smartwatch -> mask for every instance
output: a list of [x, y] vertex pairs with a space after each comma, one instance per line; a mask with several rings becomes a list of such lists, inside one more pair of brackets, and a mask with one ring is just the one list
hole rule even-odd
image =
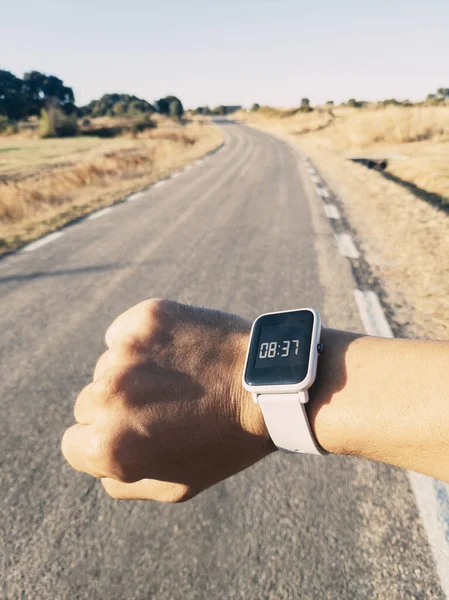
[[306, 405], [309, 399], [308, 390], [315, 381], [319, 355], [324, 351], [320, 342], [321, 328], [321, 319], [318, 311], [310, 308], [294, 310], [263, 314], [256, 319], [252, 327], [243, 376], [243, 386], [252, 393], [254, 402], [260, 405], [269, 434], [275, 445], [284, 452], [324, 455], [328, 453], [318, 445], [307, 418]]

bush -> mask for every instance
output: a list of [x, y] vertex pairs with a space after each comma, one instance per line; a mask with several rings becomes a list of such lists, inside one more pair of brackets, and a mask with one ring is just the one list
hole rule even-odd
[[42, 110], [40, 124], [40, 135], [42, 138], [67, 137], [72, 137], [78, 134], [78, 128], [76, 116], [72, 115], [67, 115], [59, 108], [53, 106], [46, 109]]
[[149, 129], [153, 129], [153, 128], [157, 127], [157, 123], [151, 119], [147, 114], [144, 118], [139, 120], [132, 123], [131, 128], [132, 133], [135, 134], [142, 132]]
[[5, 135], [11, 135], [17, 133], [18, 133], [19, 129], [17, 123], [14, 121], [9, 120], [6, 116], [2, 115], [0, 115], [0, 134]]
[[3, 115], [0, 115], [0, 133], [3, 133], [6, 129], [8, 126], [9, 122], [7, 117]]
[[258, 111], [260, 109], [260, 105], [258, 103], [254, 103], [251, 108], [251, 111]]

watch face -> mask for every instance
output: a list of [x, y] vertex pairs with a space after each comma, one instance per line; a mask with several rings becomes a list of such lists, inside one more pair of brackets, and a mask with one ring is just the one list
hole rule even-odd
[[306, 378], [309, 367], [309, 360], [314, 319], [314, 314], [309, 310], [300, 310], [289, 312], [264, 315], [257, 320], [253, 330], [245, 374], [246, 383], [253, 386], [298, 384]]

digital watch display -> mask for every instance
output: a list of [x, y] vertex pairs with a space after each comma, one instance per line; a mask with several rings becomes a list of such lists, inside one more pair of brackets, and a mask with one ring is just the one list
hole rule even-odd
[[280, 450], [287, 452], [325, 455], [326, 451], [318, 444], [309, 423], [306, 408], [309, 398], [308, 391], [315, 381], [319, 354], [324, 350], [320, 341], [321, 329], [321, 319], [318, 310], [307, 308], [261, 315], [253, 324], [243, 376], [243, 386], [253, 394], [253, 401], [260, 406], [269, 433], [273, 441]]
[[258, 318], [254, 325], [245, 374], [245, 382], [250, 385], [275, 385], [298, 384], [305, 379], [308, 371], [311, 341], [314, 322], [314, 315], [309, 309], [264, 315]]

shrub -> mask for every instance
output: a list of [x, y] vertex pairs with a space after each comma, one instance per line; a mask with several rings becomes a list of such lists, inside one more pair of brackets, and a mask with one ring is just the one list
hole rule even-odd
[[251, 108], [251, 111], [258, 111], [260, 109], [260, 105], [258, 103], [254, 103]]
[[42, 138], [63, 137], [71, 137], [77, 135], [78, 131], [76, 116], [72, 115], [67, 115], [60, 109], [54, 106], [52, 106], [47, 109], [42, 110], [40, 124], [40, 135]]
[[150, 118], [148, 114], [143, 118], [133, 122], [131, 126], [131, 130], [133, 134], [136, 134], [144, 131], [150, 129], [157, 127], [157, 123]]
[[8, 126], [9, 122], [7, 117], [3, 115], [0, 115], [0, 133], [3, 133], [6, 129]]
[[11, 135], [17, 133], [18, 133], [19, 129], [17, 122], [10, 120], [5, 116], [4, 115], [0, 115], [0, 134], [5, 135]]
[[182, 116], [184, 111], [181, 103], [178, 99], [174, 98], [171, 102], [169, 106], [169, 113], [172, 118], [175, 118], [180, 119]]

